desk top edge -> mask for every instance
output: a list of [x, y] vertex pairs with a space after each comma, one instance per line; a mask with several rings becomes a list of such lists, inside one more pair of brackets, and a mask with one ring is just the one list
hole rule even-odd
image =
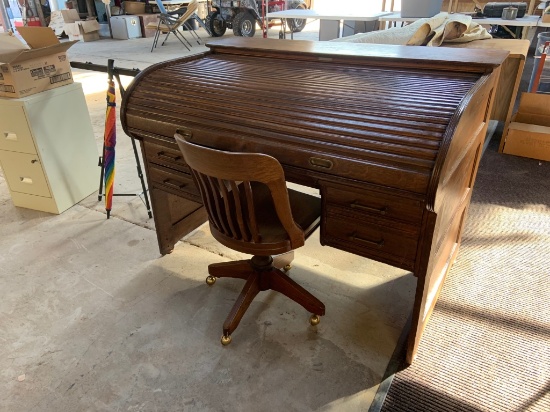
[[413, 63], [427, 63], [425, 62], [457, 65], [469, 65], [494, 68], [502, 64], [510, 52], [499, 50], [484, 50], [460, 48], [447, 48], [370, 44], [335, 42], [327, 42], [300, 40], [289, 40], [234, 37], [221, 40], [210, 41], [205, 45], [214, 52], [266, 52], [285, 53], [289, 55], [302, 55], [315, 54], [329, 58], [368, 58], [373, 60], [400, 61], [407, 61]]

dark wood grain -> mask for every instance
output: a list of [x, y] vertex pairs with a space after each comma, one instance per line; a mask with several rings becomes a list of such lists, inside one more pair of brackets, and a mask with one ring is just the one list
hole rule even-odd
[[[408, 363], [413, 361], [424, 329], [446, 275], [458, 252], [462, 228], [466, 217], [501, 65], [509, 53], [503, 51], [369, 45], [232, 38], [210, 43], [211, 51], [198, 56], [157, 64], [138, 76], [126, 93], [122, 106], [122, 123], [127, 133], [143, 142], [174, 147], [173, 132], [182, 127], [189, 131], [191, 141], [222, 150], [270, 154], [281, 163], [287, 180], [319, 188], [322, 196], [321, 243], [412, 271], [418, 278], [407, 357]], [[149, 173], [159, 167], [171, 168], [174, 176], [182, 176], [186, 167], [175, 160], [161, 160], [155, 148], [145, 151]], [[159, 238], [177, 237], [169, 224], [163, 222], [166, 207], [153, 202]], [[182, 189], [170, 191], [158, 185], [159, 189], [191, 202], [194, 198]]]

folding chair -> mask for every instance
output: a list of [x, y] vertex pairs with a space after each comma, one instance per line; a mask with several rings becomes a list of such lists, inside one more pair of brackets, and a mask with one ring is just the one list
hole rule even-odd
[[[151, 53], [157, 45], [161, 33], [166, 33], [166, 37], [161, 45], [165, 45], [170, 33], [173, 33], [176, 38], [190, 51], [191, 44], [179, 29], [184, 26], [192, 35], [196, 39], [198, 44], [200, 44], [200, 39], [193, 29], [188, 20], [195, 18], [197, 7], [196, 0], [191, 0], [187, 7], [187, 9], [181, 16], [177, 17], [169, 13], [160, 13], [158, 24], [150, 23], [145, 27], [151, 29], [156, 29], [151, 50]], [[160, 0], [156, 1], [161, 4]], [[167, 10], [163, 7], [165, 11]]]

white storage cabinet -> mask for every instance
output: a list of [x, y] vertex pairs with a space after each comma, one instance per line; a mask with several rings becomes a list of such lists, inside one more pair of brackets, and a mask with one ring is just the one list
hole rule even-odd
[[110, 18], [112, 35], [114, 39], [125, 39], [138, 38], [142, 37], [140, 21], [138, 16], [128, 15], [123, 16], [113, 16]]
[[98, 189], [99, 182], [98, 151], [84, 94], [80, 82], [68, 85], [19, 99], [0, 98], [0, 163], [6, 179], [14, 205], [17, 206], [59, 214], [91, 194]]

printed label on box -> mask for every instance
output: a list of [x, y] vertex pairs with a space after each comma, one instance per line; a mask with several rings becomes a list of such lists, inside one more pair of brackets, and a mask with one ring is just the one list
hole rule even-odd
[[69, 80], [71, 77], [71, 73], [63, 73], [58, 75], [52, 76], [50, 78], [50, 84], [52, 84]]

